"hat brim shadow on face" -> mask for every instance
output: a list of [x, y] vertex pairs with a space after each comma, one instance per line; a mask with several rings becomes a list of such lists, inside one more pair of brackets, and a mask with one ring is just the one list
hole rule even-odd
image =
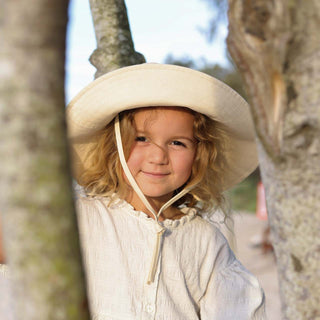
[[222, 123], [226, 131], [225, 154], [228, 170], [225, 175], [223, 185], [223, 190], [227, 190], [244, 179], [256, 168], [258, 163], [254, 131], [253, 125], [248, 105], [244, 99], [231, 88], [220, 81], [204, 73], [180, 66], [148, 63], [122, 68], [104, 75], [92, 82], [79, 93], [69, 104], [66, 111], [67, 115], [68, 135], [72, 150], [75, 179], [84, 171], [83, 162], [84, 150], [96, 142], [96, 134], [108, 124], [118, 114], [122, 111], [136, 108], [149, 107], [186, 107], [203, 114], [214, 120]]

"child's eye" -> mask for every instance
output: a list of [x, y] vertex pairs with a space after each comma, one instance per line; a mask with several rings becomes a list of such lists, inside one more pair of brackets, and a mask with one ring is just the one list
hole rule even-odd
[[180, 141], [175, 140], [170, 143], [175, 146], [179, 146], [186, 147], [186, 145]]
[[147, 141], [147, 138], [143, 136], [138, 136], [134, 139], [136, 140], [134, 141], [143, 142]]

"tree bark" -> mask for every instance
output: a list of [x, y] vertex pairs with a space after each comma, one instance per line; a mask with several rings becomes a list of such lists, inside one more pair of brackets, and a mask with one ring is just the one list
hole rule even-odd
[[[66, 134], [64, 115], [64, 85], [65, 39], [67, 19], [68, 0], [34, 0], [30, 3], [22, 0], [1, 1], [0, 26], [1, 37], [0, 60], [1, 77], [0, 86], [0, 177], [0, 209], [4, 236], [6, 259], [8, 263], [14, 301], [15, 319], [33, 320], [54, 319], [89, 319], [86, 301], [75, 215], [73, 205], [67, 153]], [[9, 314], [5, 314], [1, 319], [9, 319]], [[7, 297], [1, 296], [2, 301]]]
[[266, 192], [269, 220], [277, 261], [282, 303], [283, 319], [302, 320], [320, 319], [320, 270], [319, 266], [320, 256], [320, 130], [320, 42], [319, 38], [320, 18], [320, 1], [258, 0], [229, 0], [229, 25], [228, 48], [244, 79], [258, 138], [258, 148], [261, 173]]
[[124, 0], [90, 0], [90, 3], [94, 24], [97, 43], [97, 48], [90, 57], [90, 62], [96, 67], [97, 71], [95, 75], [96, 78], [110, 71], [126, 66], [143, 63], [145, 62], [143, 55], [135, 51], [128, 20], [127, 12]]

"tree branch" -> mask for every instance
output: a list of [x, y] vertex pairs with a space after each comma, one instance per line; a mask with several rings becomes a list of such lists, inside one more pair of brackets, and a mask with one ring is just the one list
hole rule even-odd
[[96, 78], [108, 72], [119, 68], [125, 66], [143, 63], [146, 61], [143, 55], [135, 51], [128, 20], [127, 12], [124, 0], [90, 0], [90, 5], [94, 23], [97, 43], [97, 48], [90, 57], [90, 61], [97, 69], [95, 76]]

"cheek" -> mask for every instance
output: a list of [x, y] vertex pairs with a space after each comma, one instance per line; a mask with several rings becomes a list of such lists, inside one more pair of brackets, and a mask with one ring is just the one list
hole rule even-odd
[[[129, 157], [127, 161], [127, 165], [133, 177], [135, 178], [140, 169], [140, 165], [142, 160], [138, 153], [133, 151], [135, 150], [133, 149], [130, 153]], [[123, 169], [122, 170], [122, 175], [124, 180], [129, 187], [130, 189], [131, 187], [131, 185]]]
[[142, 161], [142, 157], [140, 152], [137, 152], [134, 148], [131, 152], [127, 161], [127, 166], [128, 164], [129, 169], [133, 175], [137, 170], [138, 170]]
[[181, 178], [183, 177], [186, 181], [190, 177], [194, 161], [194, 153], [189, 154], [188, 152], [188, 154], [184, 154], [179, 156], [176, 160], [176, 171], [180, 174]]

